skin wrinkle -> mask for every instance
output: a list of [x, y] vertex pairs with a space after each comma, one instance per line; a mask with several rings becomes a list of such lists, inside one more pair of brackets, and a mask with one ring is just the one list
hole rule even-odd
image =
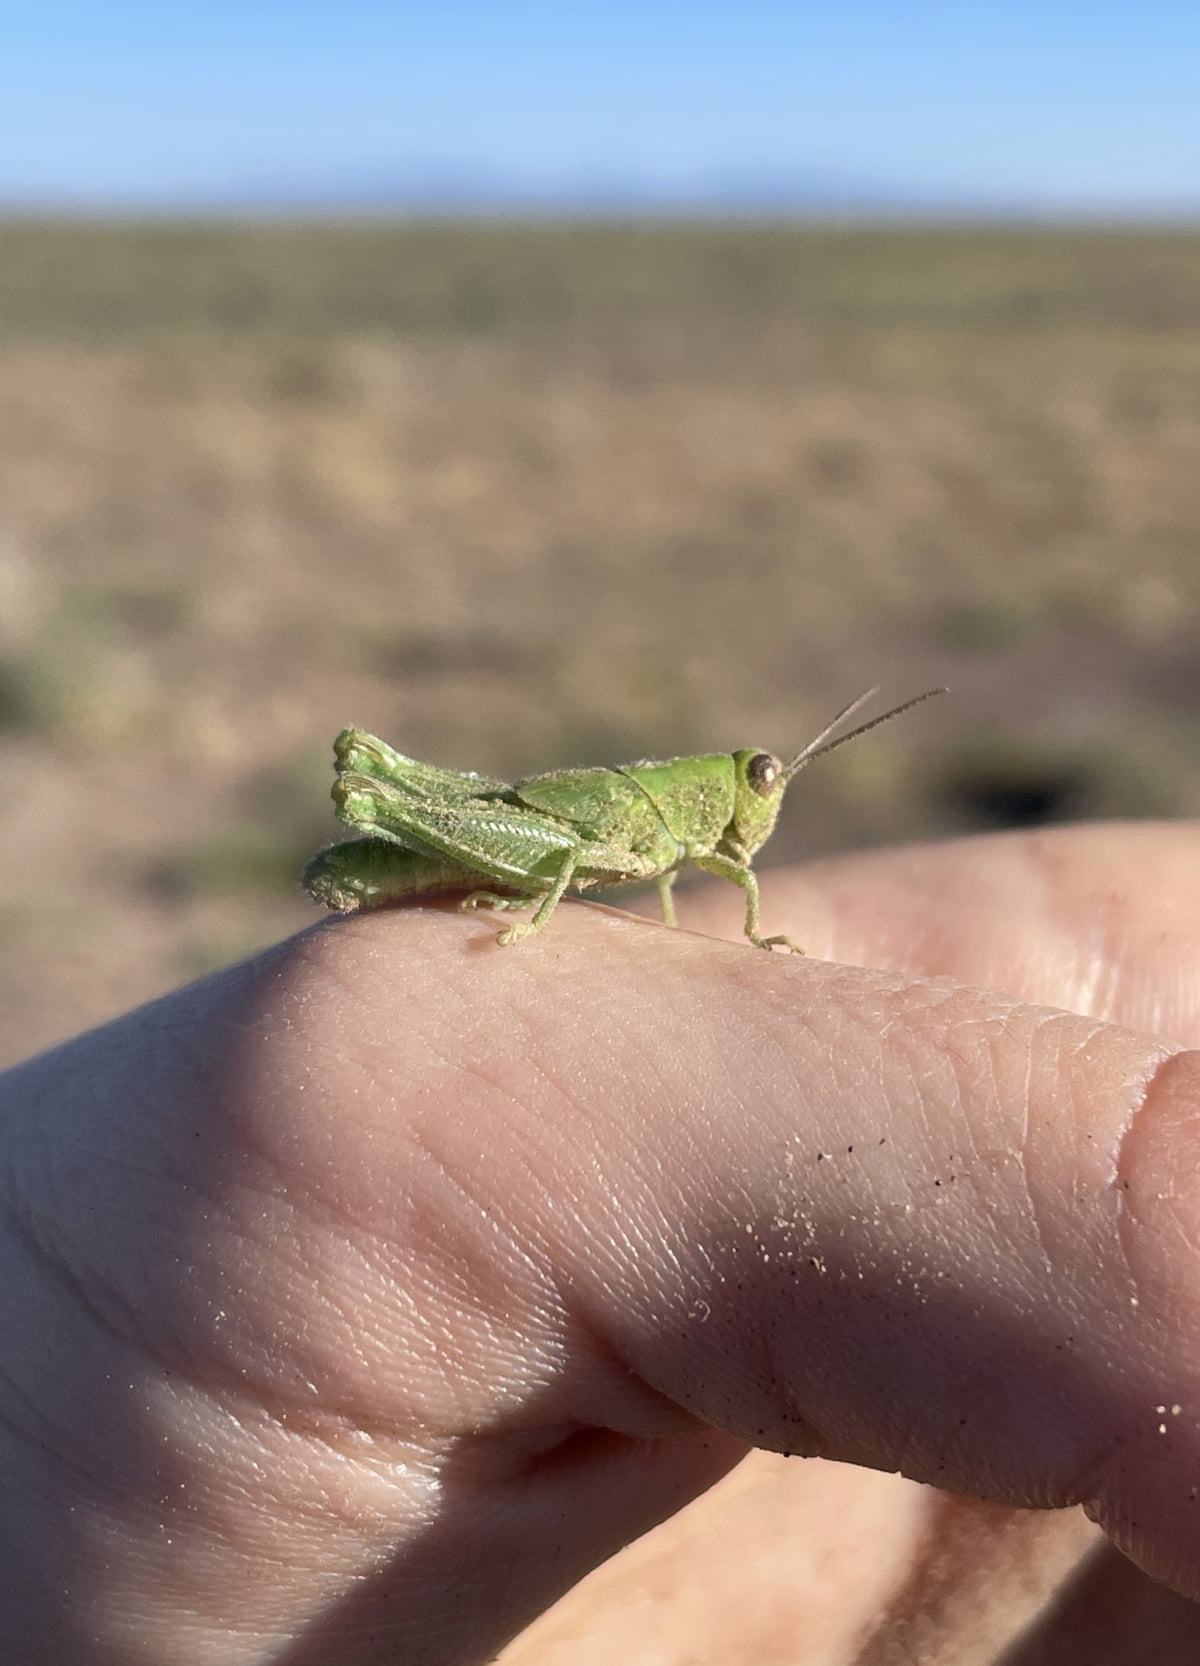
[[[444, 1158], [436, 1151], [424, 1132], [414, 1124], [410, 1128], [408, 1137], [412, 1147], [433, 1164], [440, 1183], [465, 1202], [477, 1227], [482, 1225], [493, 1262], [499, 1259], [495, 1252], [494, 1238], [497, 1233], [502, 1235], [506, 1265], [523, 1268], [535, 1290], [543, 1297], [554, 1288], [553, 1280], [547, 1278], [547, 1268], [533, 1254], [532, 1248], [522, 1248], [522, 1239], [527, 1235], [513, 1226], [501, 1200], [489, 1201], [482, 1198], [465, 1182], [452, 1174]], [[455, 1294], [461, 1301], [463, 1290], [455, 1292], [445, 1287], [445, 1270], [432, 1266], [427, 1257], [428, 1279], [440, 1285], [442, 1296]], [[529, 1178], [536, 1178], [532, 1167], [525, 1165]], [[529, 1305], [540, 1305], [532, 1298]]]
[[[1079, 941], [1076, 972], [1077, 1008], [1101, 1020], [1108, 1020], [1122, 1011], [1124, 1000], [1125, 960], [1118, 947], [1124, 935], [1121, 924], [1121, 914], [1128, 901], [1127, 896], [1107, 890], [1093, 892], [1089, 900], [1089, 929], [1086, 940]], [[1052, 840], [1044, 839], [1034, 850], [1047, 877], [1046, 896], [1051, 898], [1062, 861], [1061, 854]]]
[[[4, 1202], [7, 1223], [14, 1239], [22, 1246], [30, 1261], [49, 1275], [52, 1281], [68, 1292], [79, 1312], [107, 1334], [114, 1335], [113, 1327], [103, 1316], [98, 1306], [93, 1303], [61, 1248], [53, 1244], [38, 1231], [32, 1213], [22, 1205], [20, 1189], [14, 1186]], [[37, 1196], [36, 1190], [28, 1195]]]
[[[406, 989], [397, 983], [396, 968], [391, 959], [372, 946], [351, 956], [342, 952], [336, 938], [356, 929], [359, 921], [330, 916], [309, 928], [298, 940], [300, 955], [285, 988], [298, 1013], [309, 1045], [338, 1059], [339, 1065], [374, 1087], [380, 1074], [377, 1061], [390, 1057], [390, 1036], [372, 1040], [379, 1020], [373, 995], [379, 979], [395, 991], [397, 1011]], [[419, 1001], [410, 1002], [405, 1009], [405, 1025], [419, 1024], [424, 1049], [449, 1071], [458, 1068], [458, 1058], [450, 1055], [433, 1036], [443, 1034], [452, 1042], [454, 1030], [443, 1023], [446, 1005], [461, 1011], [467, 1002], [454, 979], [447, 977], [438, 980], [438, 1000], [425, 1006]], [[327, 1041], [313, 1034], [313, 1027], [304, 1022], [315, 987], [323, 987], [323, 1004], [347, 1008], [362, 1020], [355, 1025], [345, 1024]], [[329, 1000], [331, 990], [340, 1000]]]
[[[471, 1194], [450, 1174], [444, 1161], [420, 1136], [420, 1125], [416, 1121], [408, 1128], [407, 1139], [434, 1164], [444, 1184], [453, 1186], [457, 1194], [466, 1199], [470, 1208], [478, 1215], [488, 1216], [490, 1230], [496, 1230], [496, 1211], [481, 1210], [478, 1199]], [[372, 1070], [372, 1062], [383, 1055], [374, 1050], [371, 1056], [363, 1059], [359, 1073], [370, 1086], [375, 1087], [379, 1075], [378, 1070]], [[360, 1003], [358, 991], [352, 980], [342, 979], [341, 986], [345, 989], [347, 1000], [357, 1007]], [[294, 1194], [296, 1180], [300, 1177], [289, 1172], [289, 1184]], [[493, 1083], [488, 1083], [490, 1091], [505, 1091]], [[385, 1072], [382, 1097], [387, 1098], [387, 1085]], [[514, 1247], [511, 1231], [508, 1235], [510, 1254]], [[449, 1067], [456, 1072], [463, 1067], [455, 1062]], [[314, 1187], [307, 1187], [307, 1192], [314, 1192]]]
[[556, 1070], [534, 1054], [526, 1057], [525, 1064], [558, 1102], [580, 1117], [585, 1118], [590, 1114], [585, 1101], [576, 1091], [567, 1085], [567, 1070]]
[[[671, 1083], [678, 1078], [679, 1053], [674, 1050], [668, 1052], [666, 1060], [660, 1062], [661, 1051], [647, 1052], [639, 1049], [639, 1069], [651, 1078], [654, 1091], [661, 1099], [673, 1091]], [[623, 1042], [630, 1040], [633, 1026], [622, 1021], [619, 1038]]]
[[[327, 1413], [302, 1419], [279, 1418], [251, 1399], [240, 1408], [231, 1395], [218, 1402], [215, 1408], [240, 1436], [236, 1477], [247, 1506], [245, 1528], [253, 1541], [256, 1559], [266, 1556], [277, 1518], [293, 1521], [299, 1530], [284, 1563], [311, 1562], [316, 1573], [331, 1544], [331, 1516], [351, 1543], [349, 1553], [359, 1565], [364, 1545], [372, 1556], [389, 1557], [394, 1550], [398, 1507], [403, 1489], [405, 1531], [437, 1514], [442, 1486], [443, 1454], [417, 1439], [361, 1429], [353, 1439], [345, 1439], [345, 1425]], [[227, 1507], [232, 1497], [227, 1487], [222, 1502]]]
[[[599, 1355], [615, 1361], [619, 1358], [603, 1330], [581, 1316], [579, 1297], [572, 1278], [557, 1276], [547, 1279], [547, 1271], [552, 1265], [552, 1256], [542, 1263], [526, 1252], [521, 1257], [542, 1296], [529, 1304], [536, 1310], [539, 1327], [545, 1334], [547, 1342], [555, 1341], [552, 1351], [542, 1344], [537, 1351], [538, 1372], [522, 1386], [520, 1398], [524, 1400], [546, 1378], [561, 1372], [563, 1361], [578, 1354], [578, 1347], [568, 1348], [565, 1334], [582, 1326], [587, 1334], [586, 1355], [593, 1360]], [[494, 1432], [524, 1448], [527, 1436], [514, 1426], [505, 1431], [500, 1427]], [[555, 1201], [542, 1184], [538, 1173], [530, 1166], [527, 1171], [543, 1200]], [[502, 1210], [482, 1209], [482, 1215], [491, 1224], [502, 1218]], [[461, 1194], [474, 1204], [473, 1194], [452, 1181]], [[514, 1408], [511, 1404], [503, 1412], [504, 1419], [511, 1418]], [[511, 1230], [507, 1235], [510, 1249], [517, 1248]], [[529, 1347], [530, 1338], [527, 1331], [522, 1334], [523, 1345]], [[548, 1307], [546, 1298], [553, 1290], [555, 1302]], [[432, 1156], [444, 1173], [445, 1165], [439, 1157]], [[551, 1310], [557, 1317], [557, 1325], [549, 1324]], [[428, 1144], [421, 1144], [421, 1150], [430, 1151]]]
[[81, 1458], [74, 1458], [61, 1440], [61, 1432], [45, 1425], [43, 1407], [37, 1399], [30, 1396], [11, 1374], [5, 1371], [4, 1380], [16, 1395], [22, 1407], [28, 1408], [25, 1414], [30, 1422], [23, 1428], [16, 1420], [17, 1407], [0, 1406], [0, 1427], [14, 1434], [14, 1446], [19, 1446], [33, 1438], [55, 1454], [56, 1462], [64, 1474], [87, 1489], [96, 1479], [96, 1470]]
[[[730, 1116], [745, 1108], [745, 1094], [759, 1095], [764, 1058], [761, 1046], [756, 1054], [753, 1086], [738, 1080], [731, 1069], [745, 1032], [741, 1015], [704, 1010], [704, 1021], [712, 1041], [697, 1052], [693, 1023], [663, 1029], [651, 1049], [642, 1048], [635, 1015], [626, 1006], [608, 1006], [599, 1015], [605, 1027], [617, 1026], [611, 1053], [628, 1060], [621, 1083], [620, 1149], [634, 1164], [635, 1176], [644, 1158], [640, 1107], [671, 1103], [679, 1094], [680, 1079], [691, 1084], [692, 1116], [673, 1127], [668, 1152], [654, 1151], [661, 1158], [657, 1174], [683, 1172], [686, 1156], [693, 1156], [705, 1171], [713, 1164], [709, 1143]], [[682, 996], [691, 993], [693, 984], [705, 990], [709, 974], [704, 950], [700, 942], [670, 939], [668, 946], [676, 960], [670, 974]], [[795, 1074], [782, 1048], [775, 1048], [784, 1065], [781, 1073], [791, 1087]], [[701, 1009], [707, 1008], [705, 994], [694, 996]], [[750, 951], [739, 951], [730, 960], [749, 958]], [[610, 1117], [608, 1132], [611, 1139], [615, 1127]], [[619, 1042], [628, 1035], [630, 1044], [622, 1048]], [[726, 1029], [734, 1045], [725, 1046]]]
[[[980, 1061], [978, 1047], [967, 1048], [955, 1037], [988, 1027], [992, 1021], [987, 1019], [956, 1024], [954, 1032], [944, 1038], [940, 1055], [947, 1061], [956, 1085], [956, 1096], [959, 1109], [959, 1126], [950, 1132], [951, 1143], [972, 1146], [974, 1138], [973, 1125], [961, 1115], [963, 1105], [979, 1097]], [[892, 1047], [889, 1075], [894, 1081], [896, 1059], [901, 1061], [921, 1118], [926, 1144], [932, 1148], [936, 1137], [923, 1108], [928, 1099], [937, 1097], [937, 1084], [925, 1082], [909, 1052]], [[911, 1205], [918, 1208], [942, 1207], [948, 1199], [944, 1190], [940, 1189], [909, 1193]], [[893, 1041], [900, 1034], [911, 1029], [911, 1012], [882, 1025], [882, 1041]], [[993, 1098], [998, 1096], [998, 1079], [994, 1069], [988, 1072]], [[926, 1180], [936, 1180], [940, 1164], [931, 1152], [932, 1169]], [[947, 980], [943, 993], [949, 996], [958, 989]], [[985, 1196], [980, 1195], [980, 1204], [987, 1202]], [[936, 1014], [937, 1006], [929, 1010]]]
[[[344, 1328], [344, 1304], [314, 1276], [328, 1264], [327, 1241], [305, 1231], [284, 1230], [255, 1216], [243, 1224], [245, 1212], [239, 1202], [223, 1205], [224, 1220], [203, 1243], [192, 1242], [185, 1287], [195, 1298], [188, 1331], [176, 1324], [170, 1340], [181, 1362], [165, 1369], [187, 1369], [196, 1385], [224, 1394], [231, 1384], [255, 1384], [255, 1395], [265, 1408], [275, 1403], [304, 1412], [316, 1390], [316, 1378], [299, 1363], [307, 1337], [330, 1323], [324, 1315], [333, 1314], [337, 1328]], [[282, 1241], [288, 1246], [283, 1260], [285, 1301], [257, 1340], [253, 1306], [237, 1326], [222, 1324], [223, 1315], [243, 1309], [248, 1298], [241, 1284], [231, 1285], [206, 1277], [211, 1267], [238, 1264], [253, 1268], [270, 1263]], [[244, 1246], [230, 1259], [227, 1247], [215, 1255], [211, 1243], [218, 1233], [225, 1246], [234, 1243]], [[292, 1229], [301, 1216], [289, 1201], [285, 1219]], [[280, 1369], [279, 1341], [286, 1336], [287, 1372]], [[285, 1192], [270, 1200], [277, 1210]]]
[[[1023, 1183], [1023, 1194], [1034, 1222], [1035, 1231], [1039, 1231], [1033, 1181], [1031, 1170], [1031, 1138], [1035, 1072], [1035, 1049], [1031, 1045], [1026, 1053], [1020, 1094], [1015, 1099], [1021, 1115], [1021, 1125], [1013, 1142], [1017, 1168]], [[993, 1227], [999, 1226], [994, 1211], [990, 1210]], [[1052, 1267], [1052, 1260], [1047, 1253], [1048, 1267]], [[998, 1080], [994, 1087], [999, 1094]]]
[[[1019, 1101], [1023, 1112], [1023, 1126], [1018, 1140], [1028, 1219], [1044, 1259], [1043, 1271], [1047, 1280], [1053, 1282], [1059, 1260], [1050, 1245], [1055, 1235], [1052, 1228], [1056, 1218], [1056, 1201], [1046, 1196], [1047, 1184], [1034, 1171], [1039, 1159], [1040, 1141], [1033, 1126], [1031, 1085], [1039, 1069], [1038, 1054], [1040, 1049], [1056, 1059], [1062, 1050], [1058, 1039], [1063, 1029], [1062, 1020], [1054, 1015], [1039, 1018], [1024, 1059], [1023, 1088]], [[1074, 1050], [1081, 1056], [1086, 1048], [1081, 1040]], [[1002, 1096], [997, 1082], [997, 1099]], [[1050, 1211], [1051, 1219], [1046, 1220], [1046, 1211]]]
[[[1043, 908], [1048, 917], [1062, 920], [1063, 941], [1072, 945], [1073, 987], [1069, 1004], [1072, 1009], [1140, 1028], [1151, 1034], [1163, 1034], [1161, 993], [1155, 993], [1146, 1011], [1138, 1010], [1141, 1003], [1131, 1000], [1129, 993], [1138, 960], [1136, 953], [1122, 952], [1118, 945], [1129, 942], [1131, 935], [1124, 918], [1130, 912], [1131, 900], [1126, 884], [1115, 890], [1109, 883], [1089, 890], [1087, 911], [1088, 935], [1082, 937], [1078, 911], [1066, 912], [1066, 902], [1075, 894], [1064, 873], [1076, 855], [1050, 832], [1030, 837], [1023, 848], [1029, 867], [1041, 876]], [[1146, 830], [1142, 824], [1107, 824], [1106, 833], [1141, 838]], [[1194, 1025], [1180, 1027], [1194, 1033]], [[1178, 1002], [1175, 1006], [1182, 1011], [1186, 1003]], [[1102, 956], [1112, 956], [1107, 965]]]
[[[304, 1573], [306, 1599], [324, 1586], [327, 1602], [337, 1601], [348, 1580], [360, 1579], [374, 1565], [386, 1564], [392, 1554], [393, 1510], [364, 1511], [361, 1506], [346, 1507], [351, 1493], [340, 1478], [336, 1484], [327, 1484], [311, 1466], [305, 1466], [306, 1486], [316, 1487], [315, 1494], [306, 1505], [303, 1490], [281, 1495], [264, 1510], [261, 1496], [250, 1497], [255, 1510], [241, 1525], [222, 1516], [211, 1525], [197, 1561], [202, 1564], [228, 1546], [253, 1563], [259, 1578], [267, 1583], [267, 1568], [278, 1569], [281, 1590], [299, 1573]], [[221, 1589], [206, 1577], [195, 1580], [196, 1588], [188, 1609], [188, 1620], [199, 1632], [285, 1638], [292, 1633], [285, 1616], [277, 1626], [228, 1619]], [[299, 1527], [284, 1558], [272, 1549], [278, 1507]], [[172, 1543], [172, 1526], [169, 1520], [161, 1526], [167, 1548]], [[174, 1512], [179, 1501], [163, 1499], [169, 1511]], [[272, 1469], [276, 1474], [282, 1466], [276, 1452]]]
[[[1027, 1207], [1022, 1213], [1014, 1210], [1007, 1199], [1002, 1215], [997, 1213], [985, 1189], [977, 1194], [977, 1207], [984, 1211], [998, 1239], [1016, 1245], [1019, 1240], [1013, 1229], [1014, 1218], [1026, 1217], [1043, 1256], [1043, 1275], [1053, 1282], [1060, 1257], [1052, 1246], [1059, 1221], [1059, 1204], [1045, 1196], [1046, 1186], [1038, 1173], [1040, 1143], [1030, 1115], [1033, 1084], [1040, 1069], [1037, 1060], [1039, 1047], [1052, 1057], [1061, 1050], [1054, 1033], [1078, 1022], [1069, 1015], [1046, 1014], [1030, 1038], [1030, 1046], [1024, 1050], [1020, 1092], [1004, 1092], [998, 1072], [991, 1072], [992, 1099], [1022, 1109], [1022, 1126], [1010, 1145], [1023, 1178], [1023, 1189]], [[1083, 1038], [1071, 1049], [1078, 1054], [1085, 1053], [1090, 1038]], [[966, 1131], [969, 1140], [972, 1132], [968, 1124]]]
[[1116, 985], [1116, 969], [1108, 959], [1114, 938], [1111, 899], [1096, 899], [1087, 942], [1080, 942], [1077, 987], [1081, 1010], [1106, 1018], [1118, 1009], [1119, 991]]
[[1152, 1100], [1156, 1084], [1179, 1053], [1169, 1053], [1161, 1059], [1138, 1104], [1132, 1106], [1116, 1145], [1111, 1185], [1117, 1199], [1117, 1242], [1122, 1254], [1134, 1301], [1140, 1306], [1144, 1294], [1135, 1263], [1137, 1258], [1134, 1240], [1140, 1226], [1139, 1218], [1140, 1202], [1131, 1192], [1129, 1171], [1138, 1167], [1136, 1150], [1147, 1106]]
[[[93, 1326], [111, 1345], [134, 1354], [143, 1341], [140, 1324], [135, 1322], [136, 1312], [129, 1303], [118, 1299], [110, 1282], [106, 1282], [103, 1289], [90, 1293], [82, 1277], [76, 1272], [72, 1258], [66, 1250], [43, 1239], [24, 1210], [13, 1209], [11, 1201], [5, 1206], [9, 1226], [16, 1241], [23, 1246], [32, 1265], [41, 1267], [49, 1278], [62, 1292], [68, 1305]], [[84, 1473], [83, 1465], [75, 1466], [78, 1473]]]
[[[299, 1340], [322, 1328], [338, 1338], [339, 1353], [355, 1360], [364, 1378], [384, 1349], [378, 1339], [355, 1322], [354, 1315], [358, 1289], [370, 1287], [370, 1278], [383, 1272], [380, 1256], [368, 1254], [368, 1247], [345, 1234], [327, 1230], [306, 1258], [294, 1258], [289, 1269], [295, 1289], [303, 1293], [291, 1334], [291, 1353], [300, 1354]], [[299, 1363], [288, 1379], [276, 1376], [264, 1387], [263, 1400], [274, 1399], [272, 1410], [284, 1420], [309, 1418], [315, 1398], [328, 1392], [329, 1366], [318, 1357], [305, 1369]], [[318, 1298], [312, 1293], [320, 1288], [324, 1267], [338, 1263], [338, 1286]], [[312, 1374], [317, 1364], [323, 1365], [319, 1378]], [[373, 1349], [366, 1346], [369, 1337], [376, 1343]], [[311, 1346], [304, 1351], [312, 1360]], [[338, 1417], [350, 1417], [347, 1410]]]
[[[382, 1540], [379, 1556], [389, 1556], [394, 1549], [396, 1496], [402, 1483], [409, 1496], [408, 1522], [431, 1519], [438, 1507], [444, 1456], [433, 1443], [425, 1445], [425, 1436], [398, 1438], [383, 1430], [366, 1431], [330, 1416], [306, 1424], [301, 1431], [306, 1448], [316, 1441], [319, 1451], [301, 1450], [298, 1461], [307, 1482], [319, 1486], [318, 1496], [307, 1498], [301, 1489], [275, 1485], [287, 1471], [270, 1439], [258, 1437], [265, 1457], [259, 1472], [245, 1488], [247, 1502], [257, 1511], [266, 1501], [279, 1513], [289, 1512], [301, 1525], [301, 1544], [312, 1556], [314, 1573], [319, 1572], [332, 1510], [345, 1530], [361, 1538], [374, 1535]], [[296, 1433], [286, 1423], [271, 1422], [266, 1430], [269, 1437], [278, 1429], [288, 1437]], [[370, 1443], [364, 1447], [364, 1432]]]

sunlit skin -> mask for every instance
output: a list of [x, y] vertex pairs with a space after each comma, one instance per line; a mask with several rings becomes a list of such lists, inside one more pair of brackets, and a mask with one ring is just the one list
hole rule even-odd
[[[805, 939], [809, 960], [747, 952], [739, 898], [720, 886], [682, 895], [680, 931], [586, 903], [564, 903], [550, 931], [508, 954], [450, 899], [331, 921], [0, 1077], [0, 1297], [7, 1305], [0, 1403], [1, 1658], [33, 1666], [376, 1666], [387, 1660], [466, 1666], [508, 1644], [520, 1666], [644, 1659], [684, 1666], [715, 1636], [722, 1664], [997, 1660], [1041, 1610], [1055, 1666], [1200, 1658], [1194, 1609], [1165, 1587], [1200, 1598], [1200, 1056], [1200, 829], [1145, 825], [1085, 827], [860, 855], [764, 876], [770, 917]], [[672, 1518], [591, 1583], [564, 1595], [622, 1545]], [[680, 1515], [754, 1446], [770, 1454]]]

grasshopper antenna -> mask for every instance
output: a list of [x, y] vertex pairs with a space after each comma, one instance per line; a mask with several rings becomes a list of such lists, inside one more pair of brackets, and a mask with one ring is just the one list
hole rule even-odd
[[880, 691], [876, 686], [860, 695], [839, 712], [820, 734], [796, 755], [783, 771], [785, 781], [790, 779], [804, 764], [839, 747], [928, 699], [950, 692], [945, 686], [929, 689], [834, 739], [829, 739], [843, 722], [859, 710]]

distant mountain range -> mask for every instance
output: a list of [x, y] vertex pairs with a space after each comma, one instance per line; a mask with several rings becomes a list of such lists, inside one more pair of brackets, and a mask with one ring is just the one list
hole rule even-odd
[[1073, 204], [1020, 194], [941, 193], [837, 168], [715, 170], [688, 177], [645, 176], [595, 170], [536, 175], [480, 166], [435, 164], [252, 177], [240, 181], [80, 193], [63, 189], [35, 194], [0, 179], [0, 212], [176, 215], [240, 214], [306, 217], [473, 217], [638, 216], [890, 219], [1048, 219], [1052, 218], [1195, 219], [1200, 213], [1200, 191], [1192, 202], [1133, 199], [1126, 203]]
[[664, 212], [786, 213], [903, 212], [915, 206], [916, 195], [868, 176], [833, 170], [777, 171], [727, 171], [674, 179], [595, 171], [556, 175], [525, 175], [489, 169], [436, 166], [314, 180], [270, 181], [229, 194], [229, 201], [259, 208], [450, 214], [573, 213], [660, 214]]

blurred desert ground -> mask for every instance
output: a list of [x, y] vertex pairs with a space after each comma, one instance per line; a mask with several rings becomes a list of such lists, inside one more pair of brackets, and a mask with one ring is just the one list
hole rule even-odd
[[0, 1056], [12, 1060], [318, 918], [295, 881], [305, 856], [336, 833], [327, 799], [331, 737], [351, 721], [424, 758], [512, 777], [545, 768], [746, 745], [794, 750], [856, 693], [878, 681], [892, 700], [945, 680], [955, 693], [819, 764], [799, 780], [768, 858], [1075, 815], [1197, 814], [1200, 797], [1200, 236], [1181, 232], [547, 224], [143, 225], [0, 225], [0, 746], [7, 789], [0, 827]]

